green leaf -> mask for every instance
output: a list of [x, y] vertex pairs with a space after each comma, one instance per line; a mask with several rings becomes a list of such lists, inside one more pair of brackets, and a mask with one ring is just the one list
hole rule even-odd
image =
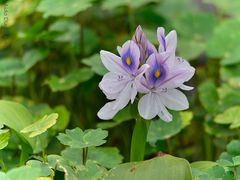
[[[191, 120], [190, 118], [193, 117], [189, 114], [181, 114], [178, 112], [171, 112], [173, 116], [173, 120], [170, 122], [166, 122], [159, 119], [156, 120], [151, 122], [148, 132], [147, 141], [152, 144], [154, 144], [159, 140], [161, 140], [169, 138], [180, 132], [189, 122]], [[188, 118], [189, 119], [182, 119], [184, 118]]]
[[192, 179], [192, 176], [190, 166], [188, 162], [184, 159], [179, 158], [168, 155], [165, 155], [161, 157], [153, 158], [153, 159], [140, 162], [125, 163], [118, 166], [109, 171], [108, 175], [106, 175], [105, 179], [108, 180], [130, 180], [149, 179], [153, 180], [166, 179], [171, 179], [188, 180]]
[[119, 153], [119, 150], [117, 148], [113, 147], [99, 147], [91, 149], [90, 148], [88, 158], [95, 161], [102, 166], [108, 168], [112, 168], [121, 163], [123, 158]]
[[40, 176], [42, 176], [46, 177], [51, 175], [52, 171], [47, 163], [42, 162], [37, 160], [29, 160], [26, 164], [26, 165], [34, 168], [34, 167], [39, 169], [40, 171]]
[[48, 55], [48, 51], [43, 49], [33, 49], [28, 51], [24, 54], [23, 58], [7, 58], [0, 60], [0, 77], [9, 77], [13, 76], [22, 75], [25, 73], [38, 62], [41, 60], [42, 60]]
[[91, 56], [82, 60], [83, 63], [91, 67], [91, 70], [97, 74], [102, 76], [107, 73], [107, 71], [105, 67], [104, 66], [101, 61], [100, 56], [99, 54], [95, 54]]
[[217, 115], [214, 119], [214, 122], [221, 124], [231, 124], [230, 127], [231, 129], [235, 128], [240, 127], [240, 118], [239, 120], [240, 112], [240, 106], [237, 106], [229, 108], [222, 113]]
[[69, 180], [77, 180], [77, 175], [73, 168], [69, 165], [67, 161], [60, 156], [58, 155], [48, 155], [47, 157], [49, 166], [53, 169], [57, 169], [59, 171], [64, 172], [65, 176], [64, 175], [64, 179]]
[[109, 0], [105, 0], [102, 5], [103, 8], [106, 9], [111, 10], [118, 7], [123, 6], [129, 6], [135, 8], [137, 8], [151, 2], [159, 2], [156, 0], [139, 0], [135, 1], [127, 0], [114, 0], [116, 1]]
[[65, 145], [69, 146], [73, 148], [83, 148], [95, 146], [99, 146], [105, 143], [106, 142], [105, 138], [107, 137], [108, 133], [107, 131], [99, 129], [91, 129], [84, 131], [83, 132], [80, 128], [76, 128], [71, 130], [66, 130], [66, 134], [60, 133], [57, 137], [60, 142]]
[[199, 98], [201, 103], [206, 110], [210, 113], [216, 113], [218, 110], [218, 96], [217, 89], [214, 83], [210, 81], [205, 81], [205, 82], [201, 84], [198, 88], [199, 94]]
[[[79, 12], [83, 11], [90, 7], [91, 7], [92, 3], [91, 4], [92, 0], [70, 0], [72, 1], [64, 0], [42, 0], [36, 10], [44, 13], [44, 18], [46, 18], [49, 16], [65, 16], [70, 17], [75, 15]], [[56, 5], [57, 3], [57, 7]]]
[[0, 150], [4, 148], [8, 145], [8, 141], [10, 137], [10, 133], [8, 129], [2, 129], [4, 130], [0, 129]]
[[240, 52], [240, 46], [239, 46], [230, 53], [228, 53], [224, 54], [224, 58], [222, 59], [221, 64], [227, 66], [227, 65], [231, 65], [238, 64], [240, 61], [240, 55], [239, 50]]
[[35, 180], [41, 175], [40, 172], [41, 172], [40, 169], [39, 169], [35, 167], [23, 166], [21, 167], [12, 169], [6, 173], [7, 176], [9, 180], [22, 180], [23, 178], [24, 177], [30, 180]]
[[240, 141], [238, 140], [232, 140], [227, 146], [227, 152], [232, 155], [239, 156], [240, 154]]
[[85, 166], [80, 166], [79, 171], [78, 170], [77, 175], [78, 179], [88, 180], [92, 179], [90, 180], [95, 180], [102, 179], [103, 176], [106, 171], [105, 169], [97, 165], [96, 162], [89, 160], [87, 161]]
[[55, 22], [49, 27], [49, 31], [52, 32], [59, 33], [54, 39], [55, 41], [60, 42], [66, 42], [79, 43], [79, 36], [80, 28], [78, 24], [76, 22], [68, 20], [63, 19]]
[[45, 49], [32, 49], [28, 51], [27, 51], [24, 55], [22, 59], [22, 62], [26, 70], [28, 70], [32, 67], [38, 62], [42, 60], [47, 57], [47, 56], [49, 52]]
[[62, 105], [54, 107], [53, 111], [57, 113], [59, 115], [58, 119], [56, 123], [52, 128], [57, 130], [58, 131], [62, 131], [66, 129], [68, 124], [69, 124], [70, 118], [70, 113], [66, 108], [65, 106]]
[[49, 85], [50, 87], [53, 92], [60, 91], [65, 91], [73, 88], [77, 86], [79, 83], [87, 81], [93, 77], [93, 71], [87, 68], [81, 68], [83, 69], [79, 69], [71, 71], [70, 73], [61, 78], [59, 78], [55, 76], [51, 76], [50, 79], [46, 80], [45, 84]]
[[235, 166], [239, 166], [240, 164], [240, 156], [236, 156], [232, 158], [234, 165]]
[[219, 12], [230, 16], [232, 17], [233, 16], [237, 17], [238, 16], [239, 18], [240, 14], [239, 10], [240, 8], [240, 4], [238, 0], [232, 0], [230, 4], [228, 0], [204, 0], [203, 2], [212, 4], [217, 8]]
[[239, 32], [240, 24], [240, 19], [228, 19], [230, 20], [226, 20], [218, 26], [216, 27], [213, 35], [208, 42], [206, 51], [208, 56], [214, 58], [228, 57], [229, 55], [227, 54], [230, 54], [240, 47], [238, 39], [240, 38], [240, 30]]
[[216, 165], [218, 164], [216, 162], [208, 161], [199, 161], [191, 163], [191, 168], [193, 168], [197, 169], [201, 171], [207, 172], [207, 170]]
[[31, 138], [39, 135], [45, 132], [57, 122], [58, 115], [57, 113], [53, 113], [49, 115], [46, 115], [41, 119], [28, 126], [21, 130], [21, 133], [30, 133], [29, 136]]
[[[112, 168], [121, 163], [123, 158], [119, 153], [119, 151], [117, 148], [113, 147], [93, 147], [88, 149], [88, 154], [87, 159], [90, 160], [91, 160], [104, 167], [108, 168]], [[71, 165], [76, 166], [82, 164], [82, 158], [81, 153], [82, 155], [82, 149], [72, 148], [67, 148], [61, 152], [62, 155], [64, 159], [70, 161], [71, 163]]]
[[[206, 47], [206, 42], [211, 35], [212, 35], [214, 28], [216, 24], [216, 18], [213, 14], [207, 13], [200, 13], [192, 12], [190, 13], [185, 13], [179, 16], [176, 16], [175, 20], [173, 22], [175, 28], [176, 28], [177, 32], [179, 35], [179, 43], [178, 48], [180, 56], [181, 56], [187, 59], [193, 59], [197, 57], [202, 53], [203, 53]], [[191, 48], [191, 51], [188, 50]]]
[[233, 166], [233, 163], [230, 161], [224, 159], [221, 159], [217, 160], [217, 163], [221, 166], [225, 166], [229, 167]]
[[32, 138], [30, 138], [26, 135], [22, 134], [20, 134], [20, 131], [25, 127], [31, 124], [32, 124], [33, 120], [32, 116], [28, 110], [23, 106], [20, 104], [13, 102], [2, 100], [0, 100], [0, 123], [5, 125], [10, 128], [14, 130], [27, 140], [28, 142], [31, 146], [33, 149], [35, 146], [35, 142], [36, 140]]

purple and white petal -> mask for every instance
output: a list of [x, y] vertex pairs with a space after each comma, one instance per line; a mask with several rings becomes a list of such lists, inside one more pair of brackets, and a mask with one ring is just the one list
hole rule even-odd
[[173, 31], [169, 32], [165, 39], [166, 41], [166, 50], [169, 52], [173, 52], [175, 53], [177, 45], [177, 34], [175, 30], [171, 30]]
[[107, 51], [101, 50], [100, 53], [100, 55], [102, 62], [107, 69], [109, 71], [116, 74], [127, 75], [128, 75], [127, 71], [124, 68], [121, 61], [121, 58], [112, 53]]
[[158, 93], [164, 106], [166, 106], [168, 109], [180, 111], [178, 110], [184, 110], [189, 108], [189, 104], [187, 99], [185, 95], [180, 91], [176, 89], [169, 89], [165, 92], [162, 92]]
[[111, 102], [109, 102], [104, 105], [98, 112], [97, 115], [100, 119], [107, 120], [111, 119], [116, 115], [119, 110], [118, 109], [114, 109], [112, 108], [115, 104], [117, 102], [113, 101]]
[[159, 86], [159, 88], [176, 88], [180, 86], [185, 82], [191, 79], [195, 72], [195, 68], [189, 65], [187, 66], [183, 65], [179, 65], [167, 71], [167, 77], [163, 80]]
[[148, 56], [148, 41], [140, 25], [136, 28], [136, 29], [135, 33], [132, 39], [137, 45], [139, 47], [140, 53], [140, 60], [141, 64], [144, 64], [146, 60], [146, 59]]
[[131, 98], [132, 93], [133, 89], [132, 86], [132, 82], [129, 82], [125, 87], [119, 94], [118, 99], [117, 97], [116, 102], [112, 108], [115, 109], [121, 110], [122, 109], [127, 105]]
[[159, 46], [159, 52], [165, 52], [167, 50], [167, 46], [165, 36], [165, 29], [163, 27], [159, 27], [157, 30], [157, 37], [160, 45]]
[[130, 40], [126, 42], [125, 42], [122, 47], [121, 52], [121, 56], [122, 64], [124, 68], [129, 74], [133, 74], [136, 73], [137, 70], [140, 63], [140, 59], [139, 61], [140, 55], [140, 51], [138, 47], [134, 41]]
[[104, 75], [100, 83], [99, 84], [100, 89], [104, 92], [111, 94], [115, 94], [118, 93], [124, 89], [130, 80], [131, 80], [129, 76], [119, 75], [116, 74], [111, 72], [108, 72], [108, 73]]

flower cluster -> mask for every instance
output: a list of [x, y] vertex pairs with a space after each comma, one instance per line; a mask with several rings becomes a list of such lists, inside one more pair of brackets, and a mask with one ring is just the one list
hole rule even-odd
[[186, 110], [189, 106], [186, 96], [178, 89], [187, 90], [194, 89], [186, 85], [183, 83], [191, 79], [194, 74], [195, 70], [187, 61], [182, 58], [175, 55], [177, 43], [177, 35], [175, 30], [171, 31], [166, 37], [164, 28], [160, 27], [157, 30], [157, 36], [159, 43], [158, 51], [154, 46], [146, 37], [141, 27], [139, 25], [132, 39], [124, 43], [122, 47], [117, 48], [120, 57], [110, 52], [102, 50], [100, 54], [102, 62], [109, 72], [103, 76], [103, 78], [99, 85], [100, 88], [109, 100], [113, 100], [103, 106], [98, 113], [98, 117], [105, 120], [113, 118], [117, 112], [124, 108], [129, 102], [133, 103], [138, 93], [142, 94], [142, 95], [138, 103], [138, 109], [139, 113], [143, 118], [148, 120], [153, 118], [158, 115], [163, 120], [168, 122], [172, 120], [172, 115], [168, 112], [167, 108], [173, 110]]

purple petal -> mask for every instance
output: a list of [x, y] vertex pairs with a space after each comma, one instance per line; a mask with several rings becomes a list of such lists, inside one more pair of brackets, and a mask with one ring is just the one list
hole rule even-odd
[[165, 36], [165, 29], [163, 27], [159, 27], [157, 30], [157, 34], [158, 40], [160, 44], [159, 48], [159, 52], [162, 52], [167, 50], [167, 48]]
[[180, 61], [176, 60], [174, 66], [170, 69], [168, 69], [167, 76], [161, 83], [159, 86], [159, 88], [176, 88], [180, 86], [185, 82], [191, 79], [195, 72], [195, 68], [192, 67], [187, 61], [183, 60]]
[[157, 53], [157, 51], [154, 45], [149, 41], [148, 42], [148, 46], [147, 53], [148, 51], [147, 59], [151, 54], [156, 53]]
[[135, 74], [138, 68], [140, 62], [139, 61], [140, 56], [140, 52], [138, 47], [134, 41], [130, 40], [123, 44], [120, 54], [123, 66], [126, 71], [131, 74]]
[[139, 47], [140, 51], [140, 60], [141, 64], [144, 64], [145, 63], [148, 56], [148, 41], [140, 25], [136, 28], [136, 29], [135, 33], [132, 39], [137, 45]]
[[160, 63], [164, 60], [162, 60], [163, 57], [156, 53], [154, 54], [153, 54], [148, 58], [147, 63], [150, 66], [146, 72], [146, 77], [149, 84], [150, 89], [151, 88], [157, 85], [162, 81], [164, 80], [166, 76], [166, 72], [167, 72], [165, 67]]
[[173, 31], [169, 32], [165, 39], [166, 39], [166, 50], [170, 52], [174, 52], [175, 53], [177, 45], [177, 34], [175, 30], [171, 30]]

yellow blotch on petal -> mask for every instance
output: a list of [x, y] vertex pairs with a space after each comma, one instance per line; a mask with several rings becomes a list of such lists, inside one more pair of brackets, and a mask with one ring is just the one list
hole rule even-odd
[[161, 74], [160, 70], [158, 69], [157, 69], [154, 74], [155, 78], [158, 78]]
[[131, 60], [130, 57], [127, 57], [125, 60], [126, 64], [129, 65], [131, 64]]

